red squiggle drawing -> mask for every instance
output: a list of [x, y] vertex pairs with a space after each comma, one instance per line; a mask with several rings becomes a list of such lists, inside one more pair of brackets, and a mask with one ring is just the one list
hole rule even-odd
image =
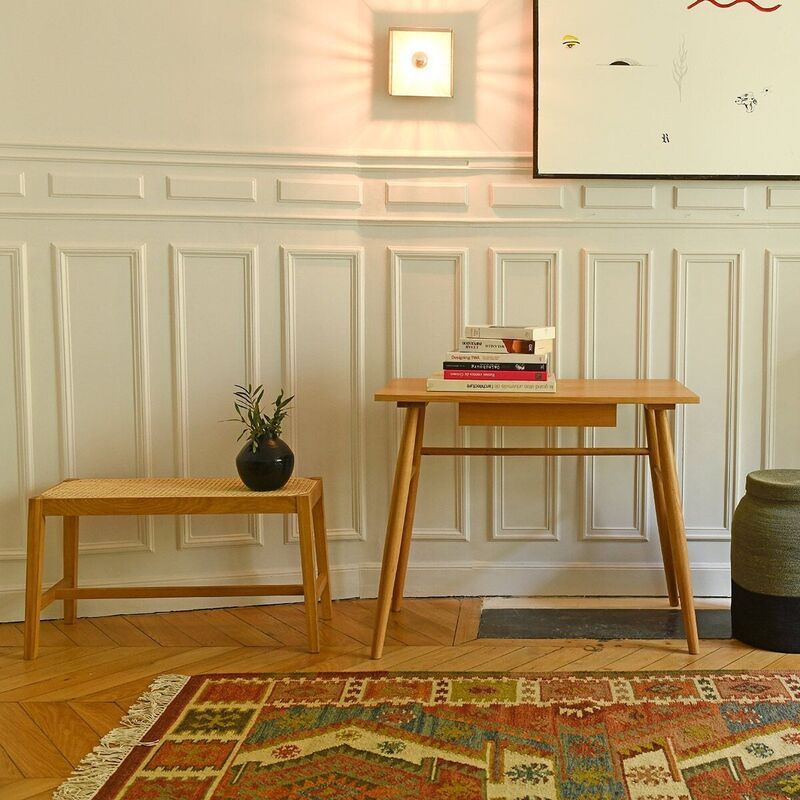
[[713, 5], [719, 8], [724, 9], [730, 8], [740, 3], [746, 3], [750, 5], [758, 11], [766, 13], [774, 12], [783, 6], [780, 4], [769, 7], [760, 6], [755, 0], [731, 0], [728, 2], [721, 2], [721, 0], [694, 0], [688, 7], [688, 11], [704, 2], [709, 2]]

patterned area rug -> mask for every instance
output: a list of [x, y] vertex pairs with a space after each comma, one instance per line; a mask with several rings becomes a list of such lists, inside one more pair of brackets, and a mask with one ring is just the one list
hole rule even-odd
[[506, 675], [383, 673], [349, 674], [162, 676], [133, 708], [120, 729], [109, 734], [54, 796], [58, 800], [429, 800], [760, 800], [800, 798], [800, 674], [756, 672], [752, 673], [552, 674]]

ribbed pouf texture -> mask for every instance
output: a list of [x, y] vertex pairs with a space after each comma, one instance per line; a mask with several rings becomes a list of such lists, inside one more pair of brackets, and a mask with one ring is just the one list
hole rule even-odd
[[734, 637], [750, 645], [770, 651], [800, 653], [800, 470], [763, 470], [748, 474], [745, 493], [733, 517], [731, 558], [732, 564], [732, 629]]

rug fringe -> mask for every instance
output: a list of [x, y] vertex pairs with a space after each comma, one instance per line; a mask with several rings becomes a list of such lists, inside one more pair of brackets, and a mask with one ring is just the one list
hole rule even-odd
[[69, 779], [58, 788], [53, 796], [53, 800], [91, 800], [110, 778], [137, 745], [154, 746], [156, 742], [143, 742], [142, 738], [163, 713], [169, 704], [185, 686], [190, 677], [179, 675], [162, 675], [157, 678], [130, 709], [118, 727], [103, 737], [99, 745], [80, 762]]

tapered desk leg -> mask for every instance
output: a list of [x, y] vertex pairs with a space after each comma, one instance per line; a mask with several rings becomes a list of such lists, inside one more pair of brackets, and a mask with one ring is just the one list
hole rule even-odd
[[422, 458], [421, 452], [423, 443], [426, 407], [423, 406], [419, 411], [417, 427], [414, 445], [411, 481], [409, 489], [403, 528], [401, 546], [399, 555], [397, 572], [394, 585], [392, 601], [392, 611], [399, 611], [402, 606], [404, 588], [408, 565], [412, 536], [417, 494], [418, 489]]
[[[79, 517], [72, 516], [63, 518], [63, 569], [64, 587], [69, 588], [77, 588], [78, 570], [79, 518]], [[74, 624], [77, 616], [77, 599], [67, 599], [63, 601], [64, 620], [65, 624]]]
[[654, 409], [645, 408], [645, 425], [656, 516], [668, 593], [670, 605], [676, 608], [679, 604], [678, 591], [668, 524], [657, 432]]
[[26, 660], [35, 659], [38, 653], [42, 599], [42, 574], [44, 554], [44, 543], [45, 521], [42, 511], [42, 500], [30, 499], [28, 509], [28, 528], [27, 547], [24, 658]]
[[412, 477], [414, 450], [418, 425], [423, 405], [409, 405], [406, 410], [404, 427], [397, 459], [383, 557], [372, 646], [372, 657], [377, 659], [382, 655], [398, 564], [407, 505]]
[[670, 434], [666, 409], [655, 409], [657, 439], [663, 479], [666, 511], [681, 605], [689, 652], [696, 655], [699, 651], [699, 642], [695, 612], [690, 567], [683, 512], [675, 465], [673, 448]]

